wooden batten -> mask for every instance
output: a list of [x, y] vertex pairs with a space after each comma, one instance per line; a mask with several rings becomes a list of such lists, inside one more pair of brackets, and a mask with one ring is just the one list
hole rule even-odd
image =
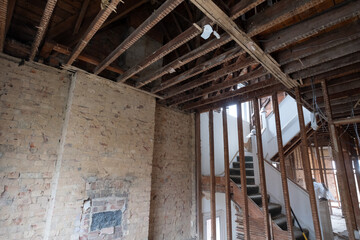
[[195, 118], [195, 143], [196, 163], [196, 174], [197, 194], [197, 229], [199, 237], [201, 240], [203, 237], [203, 229], [202, 200], [202, 196], [201, 175], [202, 177], [201, 168], [201, 143], [200, 122], [200, 113], [196, 113]]
[[211, 238], [212, 240], [216, 240], [216, 204], [215, 200], [216, 196], [216, 184], [215, 173], [214, 152], [214, 125], [213, 118], [214, 120], [213, 114], [213, 110], [209, 111], [209, 136], [210, 156], [210, 194], [211, 224]]
[[1, 0], [0, 3], [0, 52], [3, 52], [3, 49], [5, 44], [6, 32], [7, 14], [8, 4], [8, 0]]
[[351, 198], [349, 193], [348, 184], [348, 180], [346, 176], [344, 160], [341, 151], [341, 146], [338, 140], [338, 131], [334, 124], [332, 116], [332, 112], [330, 102], [326, 81], [324, 79], [321, 83], [322, 91], [324, 99], [326, 114], [328, 120], [328, 124], [331, 142], [332, 151], [334, 160], [336, 164], [337, 174], [337, 180], [339, 187], [339, 191], [342, 209], [342, 212], [345, 218], [346, 224], [347, 229], [349, 233], [349, 240], [355, 240], [354, 232], [355, 228], [356, 230], [355, 221], [356, 221], [352, 207]]
[[322, 166], [320, 156], [320, 154], [317, 135], [317, 129], [314, 133], [314, 142], [316, 157], [317, 162], [319, 171], [320, 182], [325, 184], [323, 170], [323, 168], [326, 166]]
[[287, 176], [285, 162], [285, 157], [283, 144], [282, 137], [281, 122], [280, 118], [279, 105], [277, 97], [277, 93], [274, 93], [272, 96], [273, 105], [273, 109], [275, 116], [276, 131], [278, 148], [279, 158], [280, 162], [281, 178], [285, 207], [287, 220], [287, 227], [289, 234], [289, 239], [294, 239], [294, 234], [293, 229], [292, 218], [290, 200], [289, 193]]
[[248, 203], [247, 188], [246, 175], [245, 154], [243, 135], [243, 126], [242, 113], [241, 102], [237, 102], [237, 120], [238, 140], [239, 156], [240, 170], [242, 198], [241, 200], [243, 204], [242, 210], [243, 212], [243, 216], [244, 234], [245, 240], [250, 240], [249, 208]]
[[316, 240], [321, 240], [322, 238], [318, 213], [316, 197], [315, 195], [313, 182], [311, 174], [311, 169], [309, 157], [307, 149], [308, 144], [307, 143], [307, 139], [303, 111], [301, 102], [300, 89], [295, 87], [295, 92], [298, 112], [299, 122], [301, 135], [302, 159], [305, 179], [307, 190], [309, 194], [311, 209], [314, 227]]
[[270, 224], [270, 220], [268, 215], [269, 213], [268, 209], [267, 190], [266, 183], [265, 170], [263, 152], [262, 137], [261, 132], [259, 103], [258, 98], [254, 98], [253, 101], [255, 120], [256, 137], [257, 143], [257, 153], [259, 165], [260, 183], [261, 187], [262, 203], [262, 210], [264, 214], [264, 228], [265, 238], [267, 239], [271, 239]]
[[231, 199], [230, 180], [229, 159], [229, 151], [228, 134], [227, 113], [226, 108], [224, 107], [222, 112], [223, 130], [224, 154], [224, 164], [225, 178], [226, 184], [225, 182], [226, 213], [226, 226], [227, 238], [228, 240], [232, 240], [232, 228], [231, 207]]

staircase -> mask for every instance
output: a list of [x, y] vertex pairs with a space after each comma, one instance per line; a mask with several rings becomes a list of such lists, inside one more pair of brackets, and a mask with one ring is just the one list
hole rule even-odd
[[[254, 173], [253, 158], [250, 156], [246, 156], [245, 159], [246, 172], [247, 192], [249, 198], [257, 205], [261, 208], [262, 202], [262, 198], [259, 187], [258, 185], [255, 185], [255, 178]], [[287, 222], [286, 215], [281, 213], [283, 207], [279, 204], [273, 203], [270, 200], [270, 195], [267, 196], [268, 202], [269, 213], [271, 214], [272, 221], [282, 229], [282, 230], [287, 231]], [[241, 188], [240, 173], [240, 168], [239, 157], [237, 157], [237, 161], [233, 162], [233, 166], [230, 170], [230, 178], [236, 183], [239, 188]], [[299, 228], [294, 226], [293, 231], [294, 229], [294, 239], [299, 240], [305, 240]], [[243, 227], [241, 225], [237, 227], [238, 233], [238, 239], [243, 239]], [[238, 215], [238, 223], [243, 221], [241, 221], [243, 217], [240, 215]], [[307, 229], [303, 229], [307, 237], [309, 236], [309, 232]], [[292, 223], [294, 225], [294, 219]]]

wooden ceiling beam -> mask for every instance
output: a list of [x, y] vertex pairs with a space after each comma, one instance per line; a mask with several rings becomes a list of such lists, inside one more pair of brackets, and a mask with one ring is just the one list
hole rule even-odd
[[251, 59], [252, 58], [248, 58], [242, 61], [238, 62], [237, 62], [225, 67], [223, 67], [216, 71], [203, 76], [188, 83], [172, 89], [167, 92], [164, 96], [164, 99], [167, 99], [186, 91], [191, 89], [205, 84], [218, 79], [219, 77], [227, 75], [240, 70], [253, 64], [256, 63], [255, 60]]
[[79, 31], [81, 25], [83, 21], [87, 10], [90, 2], [90, 0], [84, 0], [82, 4], [82, 6], [78, 17], [76, 21], [75, 28], [74, 26], [73, 34], [77, 34]]
[[314, 54], [334, 47], [353, 40], [360, 38], [360, 20], [358, 20], [346, 26], [337, 28], [329, 32], [320, 35], [310, 39], [302, 43], [298, 44], [278, 53], [276, 57], [277, 61], [282, 65], [295, 61]]
[[266, 88], [278, 83], [275, 79], [271, 78], [271, 79], [256, 83], [247, 86], [242, 88], [237, 89], [237, 90], [225, 92], [221, 94], [214, 97], [208, 97], [210, 98], [200, 100], [200, 101], [188, 103], [181, 107], [181, 109], [186, 110], [195, 109], [200, 107], [206, 105], [226, 99], [231, 98], [261, 89]]
[[94, 69], [94, 74], [98, 75], [100, 73], [108, 66], [113, 62], [129, 48], [139, 39], [144, 35], [159, 22], [168, 14], [178, 6], [183, 0], [168, 0], [164, 3], [146, 20], [133, 32], [111, 53]]
[[17, 1], [15, 0], [13, 0], [8, 2], [8, 9], [6, 18], [7, 18], [6, 23], [5, 34], [5, 38], [7, 34], [10, 27], [10, 26], [13, 16], [14, 11], [16, 4]]
[[342, 44], [318, 53], [315, 53], [309, 56], [287, 64], [281, 67], [285, 73], [289, 74], [321, 64], [332, 60], [337, 59], [356, 52], [360, 51], [360, 38]]
[[3, 52], [5, 42], [6, 34], [6, 26], [7, 18], [8, 4], [8, 0], [1, 0], [0, 3], [0, 52]]
[[80, 40], [74, 49], [67, 62], [66, 65], [72, 65], [72, 64], [77, 58], [92, 38], [100, 28], [101, 26], [109, 16], [116, 8], [118, 4], [121, 0], [112, 0], [106, 8], [100, 10], [100, 11], [87, 29], [85, 33]]
[[286, 88], [283, 84], [279, 83], [280, 84], [273, 85], [267, 88], [260, 89], [248, 93], [223, 100], [222, 100], [218, 102], [202, 106], [196, 109], [200, 112], [200, 113], [208, 111], [212, 109], [216, 109], [227, 106], [233, 105], [238, 103], [239, 102], [246, 102], [251, 100], [256, 97], [260, 98], [268, 96], [272, 96], [273, 92], [279, 92], [284, 91], [287, 89]]
[[326, 72], [343, 67], [347, 66], [348, 65], [360, 62], [360, 56], [359, 52], [358, 52], [350, 54], [344, 57], [335, 59], [319, 65], [302, 70], [291, 75], [292, 79], [302, 79], [311, 77]]
[[258, 34], [286, 20], [326, 1], [327, 0], [299, 0], [295, 1], [291, 0], [283, 0], [276, 3], [262, 12], [253, 16], [247, 20], [246, 31], [253, 36]]
[[261, 77], [269, 73], [262, 67], [258, 69], [250, 72], [246, 74], [233, 78], [217, 84], [215, 84], [206, 88], [200, 89], [193, 92], [184, 96], [180, 96], [175, 99], [171, 101], [169, 105], [178, 105], [184, 103], [211, 93], [217, 91], [219, 91], [232, 86], [254, 79]]
[[[190, 62], [197, 58], [198, 58], [222, 46], [231, 41], [231, 37], [226, 33], [221, 36], [220, 40], [216, 39], [209, 41], [200, 47], [190, 52], [178, 59], [172, 62], [161, 68], [153, 73], [146, 76], [140, 80], [138, 86], [141, 87], [157, 79]], [[236, 19], [258, 5], [265, 1], [263, 0], [242, 0], [233, 7], [230, 12], [231, 18], [232, 20]], [[299, 13], [306, 10], [311, 6], [313, 6], [313, 1], [304, 1], [302, 5], [297, 5], [297, 8], [293, 9], [294, 5], [293, 3], [287, 10], [282, 12], [282, 15], [277, 14], [275, 19], [273, 17], [273, 24], [277, 24], [290, 18], [295, 16], [295, 14]], [[257, 33], [249, 31], [248, 34], [251, 38]], [[263, 28], [260, 24], [257, 28]], [[268, 24], [267, 22], [262, 24]]]
[[57, 0], [48, 0], [43, 14], [38, 29], [35, 39], [32, 45], [30, 55], [29, 57], [30, 61], [34, 61], [33, 60], [36, 55], [38, 51], [38, 49], [44, 37], [51, 18], [57, 2]]
[[294, 43], [318, 34], [321, 31], [328, 28], [357, 16], [360, 14], [360, 1], [344, 1], [346, 2], [337, 5], [332, 8], [328, 11], [317, 16], [306, 20], [294, 25], [279, 31], [273, 34], [270, 38], [266, 39], [266, 42], [263, 44], [265, 52], [270, 53], [290, 45]]
[[220, 65], [244, 54], [244, 51], [239, 47], [235, 47], [205, 62], [195, 66], [194, 68], [189, 69], [189, 70], [178, 75], [162, 83], [158, 86], [153, 88], [150, 92], [156, 93], [161, 91], [186, 80], [194, 76]]
[[257, 44], [238, 27], [236, 23], [232, 20], [214, 3], [210, 0], [191, 0], [202, 12], [215, 22], [231, 36], [248, 54], [258, 62], [264, 66], [269, 72], [289, 89], [298, 86], [298, 82], [294, 81], [281, 70], [278, 63], [268, 54], [263, 51]]

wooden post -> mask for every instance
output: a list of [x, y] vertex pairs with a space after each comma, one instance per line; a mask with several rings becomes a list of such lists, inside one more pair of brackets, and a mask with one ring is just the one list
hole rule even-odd
[[316, 180], [316, 181], [318, 180], [316, 176], [316, 166], [314, 158], [313, 150], [311, 144], [310, 142], [310, 146], [306, 149], [310, 151], [311, 160], [311, 164], [310, 166], [312, 174], [312, 178]]
[[265, 238], [266, 239], [271, 239], [270, 230], [270, 222], [268, 214], [269, 214], [268, 207], [267, 191], [266, 182], [264, 163], [263, 152], [262, 138], [261, 131], [260, 122], [259, 107], [258, 98], [254, 98], [253, 102], [254, 107], [255, 123], [256, 133], [257, 147], [257, 151], [259, 166], [260, 180], [262, 199], [262, 208], [264, 215]]
[[307, 145], [308, 147], [307, 140], [306, 131], [303, 112], [301, 101], [300, 91], [299, 88], [295, 88], [295, 90], [297, 105], [299, 121], [301, 137], [302, 158], [304, 173], [305, 181], [310, 200], [311, 209], [316, 239], [321, 240], [322, 238], [318, 213], [317, 206], [316, 195], [315, 197], [314, 187], [312, 179], [311, 172], [309, 157], [307, 150]]
[[325, 162], [325, 158], [323, 148], [321, 145], [320, 149], [322, 157], [322, 163], [324, 171], [324, 175], [327, 188], [329, 186], [328, 183], [327, 174], [327, 170]]
[[225, 187], [226, 207], [226, 214], [227, 238], [228, 240], [232, 240], [232, 230], [231, 209], [231, 205], [230, 186], [230, 182], [229, 161], [229, 154], [228, 139], [228, 135], [227, 116], [226, 107], [223, 107], [222, 115], [223, 121], [223, 131], [224, 151], [224, 159], [225, 179]]
[[242, 198], [243, 203], [243, 207], [242, 209], [243, 213], [243, 217], [244, 233], [245, 240], [250, 240], [250, 234], [249, 215], [248, 202], [247, 189], [246, 176], [245, 155], [244, 150], [243, 129], [242, 110], [241, 106], [241, 102], [238, 102], [237, 107], [237, 119], [238, 137], [239, 159], [240, 167], [241, 187], [243, 199]]
[[357, 227], [359, 230], [360, 222], [360, 214], [359, 203], [357, 195], [357, 191], [354, 174], [353, 170], [351, 157], [349, 153], [350, 150], [351, 152], [351, 147], [349, 144], [351, 141], [347, 134], [343, 134], [341, 138], [341, 143], [344, 162], [345, 166], [345, 170], [347, 178], [349, 185], [349, 191], [352, 202], [352, 205], [355, 217]]
[[338, 133], [336, 128], [333, 122], [332, 116], [332, 112], [328, 92], [327, 85], [324, 79], [321, 82], [324, 101], [326, 113], [328, 120], [328, 124], [331, 141], [332, 147], [332, 154], [336, 164], [337, 176], [337, 180], [339, 187], [340, 196], [343, 215], [345, 216], [346, 225], [349, 233], [349, 239], [354, 240], [355, 238], [354, 234], [355, 226], [355, 219], [352, 208], [351, 203], [351, 199], [348, 190], [348, 181], [346, 177], [344, 161], [342, 157], [341, 150], [338, 139]]
[[358, 185], [358, 189], [360, 192], [360, 168], [359, 164], [360, 154], [360, 149], [359, 142], [357, 138], [355, 138], [355, 142], [357, 151], [357, 155], [354, 161], [354, 163], [355, 171]]
[[211, 109], [209, 112], [209, 136], [210, 156], [210, 197], [211, 217], [211, 240], [216, 240], [216, 205], [215, 201], [216, 193], [215, 195], [216, 187], [215, 173], [214, 154], [214, 129], [213, 116], [213, 112]]
[[324, 183], [325, 184], [324, 178], [322, 165], [321, 162], [319, 149], [318, 142], [317, 133], [317, 129], [314, 133], [314, 142], [316, 154], [316, 157], [318, 165], [320, 178], [321, 183]]
[[273, 103], [273, 109], [275, 116], [276, 131], [278, 147], [279, 158], [280, 160], [281, 178], [282, 182], [283, 194], [285, 204], [287, 221], [287, 227], [289, 235], [289, 239], [294, 239], [293, 226], [292, 221], [291, 208], [289, 194], [287, 179], [287, 175], [286, 171], [285, 160], [283, 144], [282, 137], [281, 123], [279, 110], [279, 106], [277, 97], [277, 93], [274, 93], [272, 97]]
[[200, 113], [196, 113], [195, 120], [195, 137], [196, 157], [196, 170], [197, 190], [197, 217], [198, 233], [199, 239], [203, 239], [203, 227], [202, 206], [202, 196], [201, 179], [202, 175], [201, 170], [201, 145], [200, 124]]

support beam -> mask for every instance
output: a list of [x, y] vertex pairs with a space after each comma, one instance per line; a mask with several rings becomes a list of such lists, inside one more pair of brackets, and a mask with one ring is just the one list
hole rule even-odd
[[355, 156], [354, 163], [355, 170], [356, 176], [358, 187], [358, 191], [360, 191], [360, 168], [359, 164], [360, 156], [360, 149], [359, 140], [356, 138], [354, 138], [357, 152], [357, 156]]
[[7, 34], [10, 27], [11, 22], [13, 17], [14, 10], [16, 5], [17, 0], [11, 0], [13, 1], [8, 1], [8, 9], [6, 19], [5, 38]]
[[290, 78], [280, 69], [279, 65], [270, 55], [266, 53], [248, 36], [238, 27], [236, 23], [232, 20], [214, 3], [210, 0], [190, 0], [195, 5], [206, 15], [212, 20], [217, 23], [254, 59], [258, 62], [262, 64], [270, 73], [288, 88], [292, 88], [298, 86], [298, 83]]
[[112, 0], [107, 7], [101, 10], [100, 11], [90, 25], [74, 49], [67, 62], [67, 65], [72, 65], [72, 64], [77, 58], [92, 38], [100, 28], [103, 23], [116, 8], [118, 4], [121, 0]]
[[346, 177], [345, 167], [344, 160], [341, 153], [341, 148], [340, 144], [338, 140], [338, 133], [332, 118], [332, 112], [328, 92], [327, 85], [325, 80], [321, 81], [322, 89], [325, 105], [326, 113], [328, 120], [328, 124], [331, 142], [332, 151], [334, 160], [336, 164], [338, 188], [339, 188], [341, 204], [342, 208], [342, 212], [345, 218], [346, 224], [347, 229], [349, 233], [349, 240], [355, 240], [354, 231], [356, 229], [355, 222], [355, 217], [353, 213], [353, 209], [352, 208], [350, 195], [348, 189], [348, 181]]
[[285, 162], [284, 150], [282, 138], [281, 122], [280, 118], [279, 105], [277, 97], [277, 93], [274, 93], [272, 96], [273, 105], [273, 109], [275, 116], [276, 133], [277, 137], [278, 150], [280, 162], [281, 178], [285, 207], [287, 220], [287, 228], [289, 235], [289, 239], [294, 239], [293, 225], [290, 201], [287, 176]]
[[224, 161], [225, 181], [225, 188], [226, 218], [227, 240], [232, 240], [232, 232], [231, 203], [231, 199], [230, 180], [229, 159], [229, 152], [228, 133], [227, 114], [226, 107], [224, 107], [222, 111], [223, 131], [224, 152]]
[[1, 0], [0, 3], [0, 52], [3, 52], [4, 44], [5, 44], [6, 32], [7, 13], [8, 9], [8, 0]]
[[168, 88], [184, 81], [203, 72], [220, 65], [244, 54], [244, 50], [243, 52], [240, 47], [236, 47], [229, 50], [203, 63], [197, 65], [193, 68], [174, 77], [160, 84], [159, 86], [155, 87], [151, 90], [154, 93], [158, 93], [156, 92], [162, 91]]
[[299, 121], [301, 136], [302, 159], [306, 185], [307, 190], [309, 194], [311, 209], [316, 240], [322, 240], [321, 233], [319, 218], [318, 213], [316, 197], [315, 195], [313, 182], [311, 174], [311, 170], [308, 151], [307, 150], [307, 145], [308, 147], [307, 140], [305, 126], [303, 111], [301, 100], [300, 92], [299, 88], [295, 88], [295, 92], [298, 112]]
[[344, 125], [351, 124], [360, 123], [360, 116], [356, 116], [352, 117], [339, 119], [334, 119], [333, 122], [335, 125]]
[[314, 133], [314, 144], [316, 153], [316, 157], [318, 165], [320, 178], [321, 183], [325, 184], [323, 170], [324, 167], [325, 169], [325, 166], [322, 166], [320, 156], [318, 141], [318, 137], [317, 133], [318, 131], [317, 129]]
[[253, 100], [253, 101], [255, 120], [256, 139], [257, 143], [257, 153], [259, 165], [260, 183], [261, 187], [262, 203], [262, 208], [264, 219], [264, 229], [265, 239], [271, 239], [270, 224], [268, 205], [267, 191], [266, 182], [265, 170], [264, 161], [263, 151], [262, 138], [260, 122], [259, 106], [259, 102], [257, 97], [256, 96]]
[[239, 157], [240, 173], [242, 196], [242, 200], [243, 208], [242, 206], [243, 216], [244, 234], [245, 240], [250, 240], [250, 234], [249, 213], [248, 201], [247, 188], [246, 170], [245, 157], [244, 136], [243, 130], [243, 126], [242, 111], [241, 102], [239, 102], [235, 105], [237, 105], [237, 121], [238, 141]]
[[270, 53], [278, 50], [297, 42], [315, 35], [321, 31], [328, 28], [357, 16], [360, 14], [360, 1], [345, 1], [344, 3], [336, 5], [328, 11], [324, 13], [279, 31], [275, 33], [269, 38], [266, 41], [263, 45], [264, 45], [265, 52]]
[[211, 240], [216, 240], [216, 205], [215, 201], [216, 195], [216, 184], [215, 173], [214, 152], [214, 127], [213, 118], [214, 120], [213, 114], [213, 110], [209, 111], [209, 138], [210, 158], [210, 205], [211, 213], [210, 211], [211, 217]]
[[164, 3], [146, 20], [133, 32], [111, 53], [94, 69], [94, 74], [98, 75], [100, 73], [121, 55], [152, 28], [159, 22], [168, 14], [178, 6], [184, 0], [168, 0]]
[[42, 17], [38, 29], [35, 39], [32, 45], [30, 54], [29, 59], [31, 61], [33, 61], [36, 54], [37, 54], [38, 50], [39, 47], [43, 39], [50, 21], [51, 17], [56, 5], [57, 1], [58, 0], [48, 0]]
[[90, 0], [84, 0], [82, 4], [82, 6], [78, 17], [74, 28], [73, 34], [77, 34], [79, 31], [80, 27], [82, 23], [86, 12], [89, 4]]
[[195, 132], [196, 162], [196, 172], [197, 192], [197, 228], [199, 239], [203, 239], [203, 233], [202, 202], [202, 194], [201, 179], [202, 175], [201, 170], [201, 142], [200, 117], [200, 113], [196, 113], [195, 118]]

